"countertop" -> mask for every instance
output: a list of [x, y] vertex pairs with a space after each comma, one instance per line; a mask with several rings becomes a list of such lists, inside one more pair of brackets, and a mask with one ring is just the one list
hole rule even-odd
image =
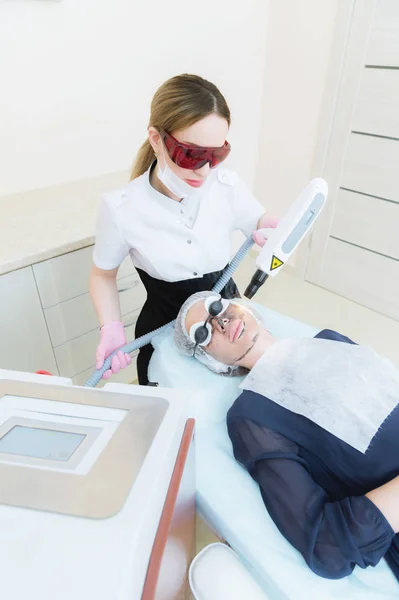
[[128, 173], [124, 171], [84, 180], [0, 197], [0, 275], [88, 246], [94, 243], [97, 210], [103, 194], [114, 189], [121, 187], [128, 182]]

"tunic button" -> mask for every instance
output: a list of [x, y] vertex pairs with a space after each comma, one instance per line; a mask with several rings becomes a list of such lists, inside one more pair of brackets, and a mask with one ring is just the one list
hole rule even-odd
[[192, 243], [192, 240], [187, 240], [187, 243], [190, 244]]
[[193, 275], [196, 276], [199, 274], [196, 272], [194, 272]]

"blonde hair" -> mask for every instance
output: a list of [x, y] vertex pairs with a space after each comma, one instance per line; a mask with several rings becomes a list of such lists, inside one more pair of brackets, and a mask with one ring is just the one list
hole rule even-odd
[[[182, 74], [166, 81], [156, 92], [151, 103], [151, 112], [149, 125], [159, 130], [164, 130], [170, 133], [177, 130], [185, 129], [210, 114], [214, 113], [225, 119], [230, 126], [231, 119], [229, 108], [224, 97], [215, 85], [197, 75]], [[134, 162], [131, 174], [131, 180], [137, 178], [148, 170], [155, 158], [153, 149], [148, 138], [140, 148]]]

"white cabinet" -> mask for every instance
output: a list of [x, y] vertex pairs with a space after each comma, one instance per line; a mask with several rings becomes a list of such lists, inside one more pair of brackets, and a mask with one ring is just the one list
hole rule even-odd
[[37, 284], [40, 297], [43, 308], [47, 308], [59, 304], [59, 303], [78, 296], [88, 291], [88, 285], [93, 251], [92, 247], [88, 247], [72, 252], [44, 261], [33, 266], [33, 270]]
[[[99, 338], [99, 332], [98, 327], [96, 329], [65, 343], [53, 349], [56, 357], [60, 372], [64, 376], [72, 378], [75, 383], [81, 384], [85, 382], [89, 376], [95, 369], [95, 353]], [[123, 321], [126, 327], [126, 334], [128, 341], [134, 340], [134, 335], [135, 323], [138, 317], [139, 311], [123, 316]], [[134, 356], [132, 356], [132, 367], [122, 370], [118, 381], [123, 383], [130, 382], [136, 378], [136, 370]]]
[[[67, 342], [94, 330], [98, 331], [99, 323], [88, 290], [85, 293], [50, 307], [44, 309], [45, 316], [53, 346], [57, 347]], [[141, 308], [145, 300], [145, 291], [136, 272], [122, 279], [118, 279], [118, 285], [121, 313], [123, 316], [136, 309]]]
[[[88, 292], [89, 284], [89, 278], [92, 264], [93, 246], [89, 246], [42, 262], [32, 266], [41, 300], [42, 306], [46, 309], [82, 295]], [[125, 278], [135, 273], [137, 275], [130, 258], [128, 257], [121, 266], [118, 272], [118, 279]]]
[[[29, 371], [44, 370], [73, 379], [74, 384], [82, 385], [95, 369], [95, 354], [100, 335], [98, 321], [89, 294], [89, 277], [92, 261], [93, 246], [66, 254], [0, 277], [0, 293], [1, 313], [0, 332], [2, 343], [0, 354], [0, 368]], [[128, 342], [134, 338], [134, 326], [147, 295], [129, 257], [120, 267], [117, 280], [122, 317]], [[132, 356], [132, 365], [114, 377], [113, 381], [129, 383], [137, 379], [136, 358]]]
[[1, 341], [0, 350], [0, 368], [5, 369], [32, 372], [39, 370], [46, 370], [54, 374], [58, 374], [54, 355], [31, 267], [27, 267], [7, 274], [0, 277], [0, 337]]
[[[45, 318], [60, 375], [72, 378], [74, 383], [80, 385], [84, 383], [95, 368], [95, 354], [100, 335], [98, 320], [89, 293], [89, 278], [92, 262], [93, 247], [91, 246], [43, 262], [33, 266], [33, 270], [42, 304]], [[146, 293], [137, 273], [128, 257], [121, 266], [118, 272], [117, 282], [122, 316], [122, 320], [126, 327], [126, 334], [128, 341], [134, 339], [134, 326], [141, 308], [146, 298]], [[114, 380], [128, 384], [137, 378], [135, 361], [133, 356], [133, 364], [128, 368], [123, 370]]]

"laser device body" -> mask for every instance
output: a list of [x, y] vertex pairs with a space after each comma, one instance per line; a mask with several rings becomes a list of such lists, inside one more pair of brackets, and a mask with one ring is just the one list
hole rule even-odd
[[244, 294], [247, 298], [251, 299], [269, 276], [275, 276], [287, 261], [303, 239], [310, 231], [326, 203], [328, 188], [326, 181], [321, 178], [316, 178], [311, 181], [301, 193], [275, 229], [270, 229], [270, 234], [266, 243], [259, 253], [256, 262], [257, 270], [251, 280]]

